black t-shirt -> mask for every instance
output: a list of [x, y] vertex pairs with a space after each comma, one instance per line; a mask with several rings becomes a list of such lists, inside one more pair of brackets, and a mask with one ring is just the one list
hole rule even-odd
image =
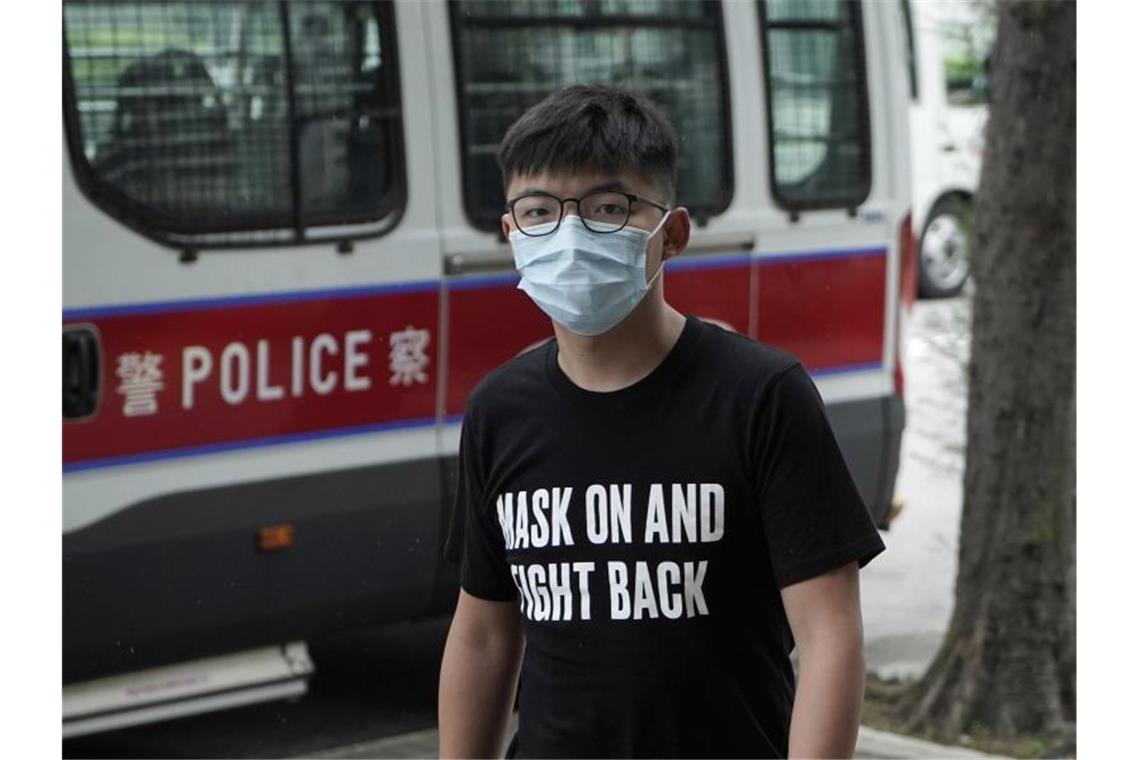
[[576, 386], [557, 365], [557, 343], [552, 340], [506, 363], [485, 378], [469, 397], [461, 434], [456, 506], [446, 549], [447, 557], [461, 564], [461, 586], [473, 596], [491, 600], [518, 600], [526, 641], [519, 694], [519, 727], [510, 751], [517, 757], [786, 757], [795, 680], [789, 657], [794, 644], [778, 589], [858, 559], [860, 568], [885, 548], [841, 456], [817, 389], [795, 356], [689, 316], [679, 339], [659, 366], [637, 383], [614, 392], [591, 392]]

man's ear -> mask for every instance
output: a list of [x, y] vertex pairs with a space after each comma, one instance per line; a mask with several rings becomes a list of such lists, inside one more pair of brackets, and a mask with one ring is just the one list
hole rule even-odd
[[687, 246], [690, 238], [691, 220], [687, 207], [679, 206], [673, 209], [662, 230], [663, 238], [662, 262], [681, 254]]
[[504, 240], [508, 240], [511, 231], [512, 231], [509, 211], [505, 213], [500, 217], [502, 238]]

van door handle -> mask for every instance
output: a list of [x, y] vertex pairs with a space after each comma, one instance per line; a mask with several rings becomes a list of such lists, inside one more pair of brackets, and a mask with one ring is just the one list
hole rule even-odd
[[445, 275], [454, 275], [479, 273], [516, 272], [515, 264], [512, 256], [500, 257], [466, 257], [462, 254], [450, 254], [445, 257], [444, 264]]
[[688, 245], [682, 255], [703, 255], [725, 253], [749, 253], [755, 250], [756, 235], [737, 232], [719, 233], [720, 234], [699, 233], [693, 234]]
[[71, 328], [63, 331], [62, 354], [62, 384], [63, 418], [68, 419], [87, 417], [95, 411], [99, 397], [100, 367], [98, 342], [93, 330], [86, 328]]

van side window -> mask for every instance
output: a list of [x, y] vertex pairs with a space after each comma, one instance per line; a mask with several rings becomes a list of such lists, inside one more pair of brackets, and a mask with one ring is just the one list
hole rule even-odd
[[939, 26], [943, 52], [943, 67], [947, 104], [951, 106], [984, 106], [989, 100], [990, 59], [996, 35], [996, 20], [984, 15], [971, 23], [962, 21], [944, 20]]
[[860, 3], [833, 0], [759, 0], [768, 114], [771, 185], [776, 203], [789, 210], [854, 207], [867, 198], [871, 185], [869, 123]]
[[405, 182], [393, 17], [390, 3], [340, 2], [154, 2], [68, 2], [64, 4], [65, 50], [65, 116], [72, 162], [79, 184], [96, 205], [148, 237], [175, 247], [199, 248], [281, 244], [375, 235], [389, 228], [403, 207]]
[[517, 117], [548, 95], [573, 83], [601, 82], [626, 86], [645, 94], [662, 107], [674, 125], [680, 139], [677, 203], [687, 206], [698, 221], [727, 209], [733, 192], [730, 122], [723, 23], [719, 3], [700, 0], [604, 0], [600, 2], [504, 0], [464, 0], [450, 4], [461, 134], [465, 208], [476, 228], [497, 231], [504, 204], [502, 182], [495, 156], [500, 139]]

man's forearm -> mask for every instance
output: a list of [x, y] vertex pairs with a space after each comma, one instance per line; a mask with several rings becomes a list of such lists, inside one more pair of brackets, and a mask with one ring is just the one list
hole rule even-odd
[[858, 638], [815, 648], [799, 654], [799, 670], [789, 738], [789, 758], [852, 758], [857, 737], [866, 681], [862, 642]]
[[453, 628], [448, 637], [441, 666], [439, 694], [440, 758], [480, 758], [501, 756], [515, 693], [522, 653], [521, 637], [490, 641], [473, 641]]

